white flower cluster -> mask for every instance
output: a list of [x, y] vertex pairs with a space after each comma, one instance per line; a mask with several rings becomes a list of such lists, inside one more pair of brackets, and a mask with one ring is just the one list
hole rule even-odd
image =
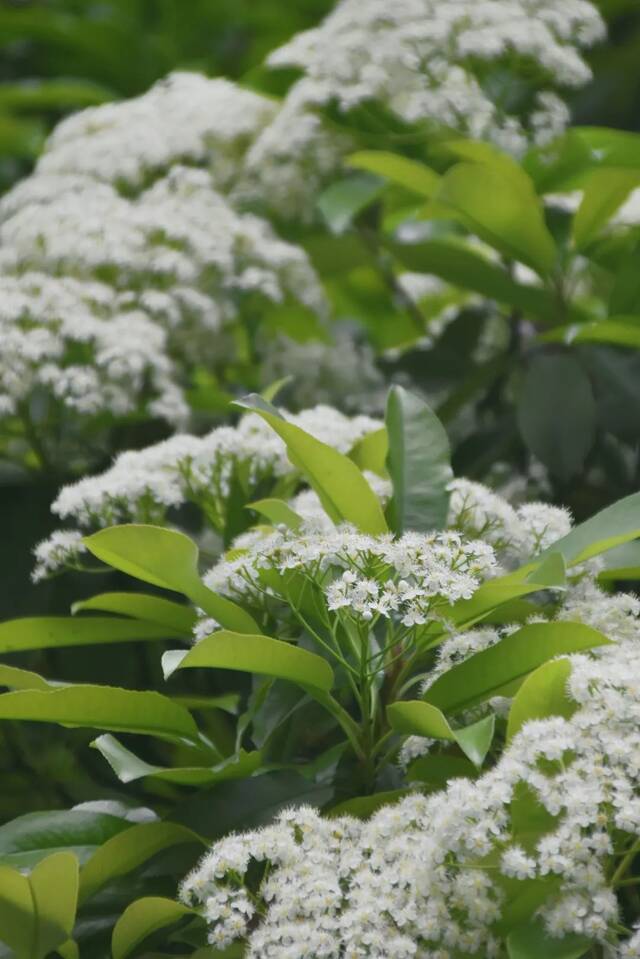
[[[307, 807], [282, 813], [271, 827], [219, 841], [182, 886], [182, 899], [199, 908], [209, 925], [209, 941], [219, 948], [243, 939], [247, 957], [354, 959], [443, 959], [455, 953], [502, 957], [504, 941], [498, 924], [513, 903], [536, 887], [543, 893], [538, 913], [552, 939], [576, 934], [606, 947], [606, 955], [620, 959], [637, 959], [639, 933], [625, 940], [617, 894], [629, 853], [640, 840], [640, 627], [637, 600], [627, 599], [626, 624], [619, 636], [620, 613], [608, 632], [614, 643], [595, 656], [573, 655], [567, 693], [577, 708], [572, 717], [527, 721], [492, 769], [476, 780], [453, 779], [444, 791], [426, 796], [416, 794], [382, 810], [366, 823], [345, 817], [324, 819]], [[589, 619], [605, 619], [610, 599], [591, 587]], [[264, 867], [263, 879], [248, 892], [244, 881], [250, 863]], [[533, 831], [522, 810], [535, 812]]]
[[51, 176], [83, 175], [116, 185], [121, 192], [128, 193], [142, 189], [150, 180], [177, 164], [202, 165], [210, 170], [216, 187], [226, 190], [238, 172], [244, 153], [259, 133], [274, 117], [277, 111], [277, 103], [221, 78], [209, 79], [197, 73], [175, 72], [156, 84], [144, 95], [119, 103], [111, 103], [84, 110], [66, 119], [56, 127], [37, 166], [37, 174]]
[[[391, 6], [384, 0], [342, 0], [318, 27], [299, 34], [268, 58], [272, 66], [298, 67], [305, 74], [288, 95], [308, 108], [334, 101], [343, 111], [375, 99], [408, 123], [433, 121], [477, 138], [489, 139], [514, 152], [522, 151], [530, 135], [535, 142], [546, 142], [562, 130], [568, 121], [568, 109], [555, 90], [580, 86], [590, 80], [590, 70], [579, 53], [604, 37], [604, 24], [595, 6], [587, 0], [520, 0], [396, 0]], [[518, 78], [533, 82], [534, 99], [525, 107], [508, 103]], [[499, 69], [507, 69], [508, 82], [495, 82]]]
[[234, 550], [232, 559], [223, 559], [206, 574], [205, 583], [213, 590], [224, 595], [259, 601], [262, 594], [270, 594], [264, 583], [264, 573], [270, 571], [284, 574], [296, 570], [322, 587], [329, 610], [338, 611], [364, 624], [380, 617], [397, 620], [407, 628], [424, 625], [444, 607], [472, 595], [482, 580], [496, 572], [493, 548], [480, 540], [467, 540], [454, 531], [434, 534], [407, 533], [395, 541], [390, 535], [375, 537], [360, 533], [346, 525], [329, 530], [295, 532], [280, 530], [259, 538], [248, 549]]
[[[101, 474], [89, 476], [62, 488], [51, 509], [63, 520], [71, 520], [82, 529], [89, 530], [125, 522], [166, 523], [168, 511], [190, 502], [200, 506], [205, 521], [220, 531], [224, 526], [227, 502], [234, 483], [239, 483], [248, 502], [270, 493], [276, 480], [293, 476], [293, 468], [288, 459], [284, 443], [262, 418], [254, 414], [246, 414], [235, 427], [219, 427], [202, 437], [180, 434], [141, 450], [127, 451], [117, 456], [113, 466]], [[380, 428], [382, 422], [365, 416], [349, 417], [330, 407], [320, 405], [295, 415], [286, 413], [288, 419], [322, 441], [346, 453], [366, 434]], [[64, 564], [64, 553], [58, 541], [62, 531], [39, 545], [34, 577], [39, 579]], [[306, 509], [321, 512], [312, 500]]]
[[492, 544], [505, 565], [517, 565], [542, 551], [569, 532], [572, 524], [571, 516], [567, 509], [540, 502], [525, 503], [515, 508], [503, 497], [481, 484], [464, 478], [456, 478], [449, 486], [451, 494], [448, 521], [450, 527], [464, 531], [467, 535], [479, 537]]
[[0, 413], [23, 415], [36, 395], [51, 396], [66, 412], [92, 419], [141, 413], [165, 419], [177, 427], [189, 414], [182, 391], [192, 367], [205, 362], [210, 371], [222, 373], [238, 352], [237, 324], [249, 316], [252, 322], [268, 304], [300, 303], [323, 321], [326, 314], [325, 296], [305, 251], [280, 239], [264, 219], [237, 212], [220, 192], [253, 136], [275, 113], [272, 102], [222, 81], [210, 81], [197, 75], [180, 74], [159, 84], [141, 98], [91, 109], [69, 119], [55, 131], [33, 175], [16, 186], [0, 203]]

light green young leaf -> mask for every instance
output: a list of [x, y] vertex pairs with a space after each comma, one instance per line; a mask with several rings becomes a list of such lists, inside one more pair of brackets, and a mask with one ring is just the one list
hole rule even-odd
[[388, 450], [388, 437], [386, 427], [367, 434], [354, 446], [349, 455], [362, 472], [367, 470], [380, 476], [387, 477], [386, 462]]
[[44, 859], [26, 876], [6, 866], [0, 866], [0, 937], [13, 951], [16, 959], [44, 959], [53, 950], [67, 942], [70, 937], [75, 922], [78, 893], [78, 861], [71, 852], [58, 852]]
[[550, 274], [556, 261], [556, 249], [554, 241], [545, 224], [542, 207], [531, 180], [517, 164], [505, 157], [491, 162], [462, 162], [451, 168], [445, 175], [434, 200], [452, 208], [463, 220], [468, 229], [507, 256], [528, 265], [543, 277]]
[[191, 607], [156, 596], [139, 593], [110, 592], [94, 596], [88, 599], [74, 603], [72, 607], [73, 615], [82, 610], [98, 610], [104, 612], [115, 613], [167, 627], [174, 633], [190, 636], [197, 617], [195, 611]]
[[528, 674], [553, 657], [594, 648], [610, 642], [603, 634], [583, 624], [567, 622], [551, 622], [524, 626], [516, 632], [505, 637], [493, 646], [473, 655], [438, 678], [425, 694], [424, 700], [445, 712], [455, 713], [470, 708], [498, 695], [512, 694], [522, 683]]
[[84, 543], [92, 554], [112, 567], [153, 585], [183, 593], [224, 627], [239, 632], [258, 633], [259, 628], [251, 616], [242, 608], [224, 597], [216, 595], [203, 584], [198, 573], [198, 547], [190, 538], [176, 531], [154, 526], [130, 524], [103, 529], [84, 539]]
[[193, 831], [184, 826], [174, 823], [157, 821], [136, 824], [112, 837], [100, 847], [86, 863], [80, 873], [79, 900], [81, 904], [85, 902], [109, 882], [132, 871], [162, 850], [178, 845], [190, 844], [205, 845], [205, 841]]
[[282, 500], [274, 498], [267, 498], [248, 504], [246, 508], [254, 510], [264, 516], [275, 526], [280, 525], [284, 525], [293, 530], [298, 530], [302, 522], [302, 517], [293, 510], [287, 503]]
[[495, 716], [492, 714], [466, 727], [457, 729], [451, 727], [443, 713], [435, 707], [423, 701], [408, 701], [391, 704], [387, 709], [387, 714], [391, 727], [398, 732], [455, 742], [476, 767], [481, 767], [493, 739], [495, 727]]
[[46, 722], [57, 723], [71, 727], [90, 727], [118, 732], [130, 732], [152, 735], [168, 739], [198, 741], [198, 730], [189, 712], [180, 705], [154, 691], [135, 691], [99, 685], [76, 685], [46, 691], [36, 690], [10, 692], [0, 695], [0, 719]]
[[602, 581], [629, 580], [640, 580], [640, 541], [635, 540], [612, 549], [605, 555], [605, 568], [598, 574], [598, 579]]
[[387, 468], [393, 487], [393, 495], [388, 511], [392, 528], [398, 535], [407, 530], [427, 531], [444, 528], [446, 522], [450, 496], [447, 487], [453, 476], [450, 460], [450, 448], [447, 434], [439, 420], [426, 403], [400, 386], [392, 386], [388, 395], [386, 413], [388, 444]]
[[24, 690], [33, 689], [45, 691], [51, 689], [53, 685], [37, 673], [3, 664], [0, 664], [0, 687], [6, 687], [12, 690]]
[[441, 178], [437, 173], [427, 166], [394, 153], [385, 151], [360, 151], [349, 156], [346, 161], [349, 166], [373, 173], [422, 196], [429, 198], [433, 197], [439, 186]]
[[192, 668], [221, 668], [253, 673], [289, 680], [305, 688], [328, 692], [333, 684], [333, 673], [329, 664], [318, 655], [285, 642], [261, 635], [238, 634], [226, 631], [218, 631], [204, 639], [187, 652], [180, 651], [165, 653], [162, 664], [167, 678], [177, 669]]
[[571, 662], [564, 657], [544, 664], [529, 675], [520, 687], [512, 702], [508, 720], [507, 733], [507, 740], [511, 740], [527, 721], [537, 719], [544, 719], [550, 716], [562, 716], [568, 718], [575, 712], [577, 706], [566, 693], [567, 684], [571, 671]]
[[176, 767], [161, 767], [150, 764], [141, 759], [125, 747], [111, 735], [106, 734], [97, 738], [91, 745], [99, 751], [107, 761], [120, 781], [125, 784], [142, 778], [150, 777], [180, 785], [191, 786], [203, 786], [236, 779], [247, 778], [258, 770], [262, 762], [260, 751], [246, 752], [242, 750], [236, 755], [228, 757], [212, 766]]
[[572, 566], [633, 540], [640, 538], [640, 491], [619, 500], [576, 527], [564, 537], [558, 540], [540, 555], [538, 559], [545, 557], [552, 552], [561, 552], [568, 566]]
[[61, 616], [57, 617], [25, 617], [0, 623], [0, 652], [9, 653], [37, 649], [58, 648], [138, 641], [149, 641], [173, 638], [182, 638], [182, 634], [173, 629], [168, 623], [163, 626], [154, 623], [114, 617], [70, 617]]
[[197, 915], [196, 911], [174, 900], [157, 897], [150, 897], [137, 900], [127, 907], [114, 927], [111, 946], [113, 959], [125, 959], [151, 934], [161, 929], [174, 924], [184, 917]]
[[640, 169], [635, 170], [627, 168], [605, 167], [590, 172], [585, 181], [583, 198], [574, 218], [572, 228], [572, 236], [576, 247], [581, 250], [592, 241], [623, 203], [631, 192], [640, 184]]
[[335, 523], [350, 522], [363, 532], [378, 536], [387, 531], [387, 526], [379, 500], [354, 462], [346, 456], [316, 439], [298, 427], [282, 418], [276, 409], [272, 407], [256, 394], [252, 394], [234, 405], [254, 411], [262, 417], [285, 442], [289, 458], [294, 466], [302, 472], [319, 497], [326, 512]]

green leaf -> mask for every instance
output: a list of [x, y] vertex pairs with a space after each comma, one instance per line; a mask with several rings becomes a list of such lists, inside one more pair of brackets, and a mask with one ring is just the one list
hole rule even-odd
[[581, 324], [572, 324], [559, 327], [539, 338], [543, 342], [559, 341], [568, 345], [584, 342], [602, 343], [634, 348], [640, 348], [640, 317], [616, 318]]
[[158, 640], [173, 638], [182, 638], [182, 634], [172, 629], [169, 625], [163, 626], [153, 623], [113, 617], [61, 617], [26, 617], [0, 623], [0, 652], [21, 652], [26, 650], [95, 645], [102, 643], [115, 643]]
[[512, 691], [520, 685], [529, 673], [548, 660], [554, 657], [606, 645], [610, 642], [603, 634], [583, 624], [566, 622], [553, 622], [527, 625], [487, 649], [473, 655], [438, 678], [425, 694], [424, 700], [446, 712], [456, 712], [473, 707], [495, 696], [505, 694], [505, 690]]
[[410, 765], [405, 776], [408, 782], [423, 782], [431, 788], [438, 789], [444, 789], [452, 778], [474, 778], [477, 773], [476, 767], [466, 758], [460, 755], [431, 753], [414, 760]]
[[94, 596], [88, 599], [74, 603], [71, 610], [74, 614], [81, 610], [96, 610], [118, 614], [168, 627], [175, 633], [190, 636], [197, 617], [193, 609], [185, 605], [171, 601], [161, 597], [138, 593], [110, 592]]
[[406, 269], [417, 272], [431, 273], [457, 287], [475, 292], [501, 303], [514, 307], [548, 324], [556, 320], [558, 304], [547, 290], [514, 281], [502, 267], [490, 262], [486, 256], [474, 250], [466, 242], [451, 238], [424, 241], [417, 243], [388, 242], [386, 246]]
[[177, 669], [190, 668], [221, 668], [260, 674], [292, 681], [306, 689], [328, 692], [333, 684], [333, 673], [329, 664], [320, 656], [279, 640], [261, 635], [238, 634], [226, 631], [218, 631], [204, 639], [187, 652], [180, 651], [165, 653], [162, 663], [167, 677]]
[[43, 859], [27, 877], [6, 866], [0, 866], [0, 938], [14, 951], [15, 959], [42, 959], [55, 948], [64, 944], [70, 937], [75, 921], [78, 891], [78, 861], [71, 852], [60, 852]]
[[602, 581], [631, 580], [640, 580], [640, 543], [636, 540], [610, 550], [605, 557], [605, 569], [598, 574], [598, 579]]
[[87, 727], [152, 735], [171, 740], [198, 740], [198, 730], [190, 714], [181, 706], [156, 692], [126, 690], [121, 688], [95, 685], [77, 685], [46, 691], [35, 690], [11, 692], [0, 695], [0, 719], [21, 720], [58, 723], [71, 727]]
[[19, 689], [36, 689], [45, 691], [52, 688], [52, 684], [39, 675], [34, 672], [10, 666], [4, 664], [0, 664], [0, 685], [14, 690]]
[[14, 83], [8, 82], [0, 83], [0, 110], [17, 110], [28, 109], [45, 110], [65, 108], [77, 108], [99, 104], [113, 99], [114, 92], [87, 80], [44, 80], [40, 79]]
[[388, 510], [394, 532], [401, 534], [406, 530], [427, 531], [443, 528], [446, 524], [450, 495], [447, 488], [453, 476], [450, 460], [450, 448], [447, 434], [439, 420], [426, 403], [400, 386], [392, 386], [388, 395], [386, 413], [388, 444], [387, 468], [393, 487], [393, 496]]
[[56, 810], [28, 813], [0, 826], [0, 863], [20, 869], [32, 867], [52, 852], [72, 851], [82, 863], [105, 841], [131, 825], [125, 818], [89, 809], [75, 808], [70, 810]]
[[597, 409], [590, 381], [577, 359], [569, 355], [552, 355], [543, 354], [533, 357], [524, 379], [517, 409], [518, 423], [522, 437], [529, 448], [553, 475], [565, 483], [579, 473], [594, 442], [597, 419]]
[[562, 658], [545, 663], [529, 675], [520, 687], [512, 703], [508, 719], [507, 740], [511, 740], [528, 720], [543, 719], [552, 716], [562, 716], [568, 718], [577, 710], [577, 704], [571, 701], [566, 692], [567, 684], [571, 671], [571, 664], [568, 659]]
[[387, 477], [386, 464], [386, 459], [388, 451], [388, 437], [386, 427], [367, 434], [356, 444], [349, 455], [362, 472], [366, 470], [383, 477]]
[[115, 835], [101, 846], [83, 867], [80, 874], [79, 900], [82, 904], [109, 882], [132, 871], [162, 850], [178, 845], [189, 844], [205, 845], [204, 840], [189, 828], [175, 823], [157, 821], [137, 824]]
[[467, 727], [456, 729], [452, 728], [443, 713], [431, 704], [421, 701], [410, 701], [391, 704], [387, 709], [388, 720], [392, 728], [398, 732], [448, 741], [456, 742], [468, 758], [479, 768], [483, 763], [492, 741], [495, 728], [495, 715], [490, 715]]
[[461, 218], [469, 230], [507, 256], [528, 265], [542, 276], [548, 275], [553, 269], [556, 259], [555, 243], [545, 225], [542, 207], [530, 178], [518, 165], [505, 156], [492, 162], [461, 162], [447, 172], [435, 197], [436, 201], [452, 208]]
[[442, 177], [425, 165], [391, 152], [383, 151], [360, 151], [349, 156], [346, 161], [349, 166], [373, 173], [422, 196], [432, 198], [439, 186]]
[[382, 193], [384, 183], [377, 177], [366, 175], [355, 175], [333, 183], [322, 192], [317, 202], [317, 206], [329, 228], [334, 234], [344, 233], [351, 225], [354, 219]]
[[507, 937], [507, 946], [509, 959], [580, 959], [589, 951], [591, 944], [586, 938], [573, 935], [569, 935], [558, 939], [547, 935], [542, 920], [532, 920], [514, 930]]
[[640, 537], [640, 492], [626, 497], [609, 506], [576, 527], [564, 537], [558, 540], [542, 553], [539, 558], [545, 557], [551, 552], [561, 552], [567, 565], [572, 566]]
[[176, 531], [154, 526], [130, 524], [103, 529], [83, 540], [91, 553], [104, 562], [119, 570], [153, 585], [183, 593], [224, 627], [239, 632], [255, 633], [260, 631], [252, 617], [243, 609], [226, 598], [217, 595], [205, 587], [198, 574], [199, 549], [190, 538]]
[[319, 497], [326, 512], [334, 522], [350, 522], [363, 532], [378, 536], [388, 530], [379, 500], [354, 462], [336, 450], [316, 439], [298, 427], [284, 420], [275, 408], [266, 403], [255, 393], [240, 401], [236, 401], [235, 405], [256, 412], [267, 422], [286, 444], [289, 458], [294, 466], [302, 472]]
[[114, 927], [111, 946], [113, 959], [125, 959], [151, 934], [161, 929], [174, 924], [186, 916], [198, 915], [195, 911], [174, 900], [157, 897], [149, 897], [135, 901], [128, 906]]
[[293, 530], [298, 530], [302, 522], [302, 517], [293, 510], [287, 503], [282, 500], [274, 498], [268, 498], [248, 504], [246, 508], [251, 509], [266, 517], [274, 526], [283, 525]]
[[583, 198], [574, 218], [572, 228], [573, 241], [578, 249], [584, 248], [595, 238], [601, 229], [605, 225], [626, 199], [633, 189], [640, 185], [640, 170], [610, 167], [593, 170], [586, 179]]
[[106, 734], [97, 738], [92, 744], [105, 758], [121, 782], [127, 783], [143, 778], [150, 777], [180, 785], [191, 786], [211, 785], [220, 782], [249, 777], [260, 768], [262, 761], [261, 753], [257, 751], [249, 752], [241, 751], [236, 755], [228, 757], [214, 766], [174, 767], [161, 767], [150, 764], [135, 755], [112, 736]]
[[361, 819], [368, 819], [384, 806], [397, 803], [401, 799], [415, 791], [405, 788], [379, 792], [372, 795], [355, 797], [341, 802], [331, 808], [325, 814], [330, 818], [345, 816], [351, 816]]
[[[509, 575], [485, 582], [476, 590], [471, 598], [458, 601], [446, 611], [446, 619], [455, 626], [467, 628], [482, 620], [495, 610], [499, 611], [502, 606], [515, 600], [547, 588], [552, 584], [547, 582], [539, 583], [509, 574]], [[534, 567], [529, 567], [523, 576]], [[530, 576], [535, 576], [535, 570]]]

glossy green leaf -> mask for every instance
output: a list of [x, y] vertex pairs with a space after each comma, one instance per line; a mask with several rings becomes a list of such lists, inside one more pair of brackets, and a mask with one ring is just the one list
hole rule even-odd
[[392, 482], [393, 493], [388, 512], [393, 531], [400, 535], [406, 530], [427, 531], [443, 528], [446, 524], [450, 495], [447, 487], [453, 476], [450, 459], [450, 448], [447, 434], [436, 415], [423, 400], [399, 386], [392, 386], [388, 395], [386, 411], [386, 422], [388, 441], [387, 469]]
[[458, 601], [446, 611], [446, 617], [449, 622], [458, 627], [469, 627], [482, 620], [495, 611], [499, 611], [502, 606], [524, 596], [532, 594], [548, 587], [548, 584], [540, 584], [525, 580], [518, 580], [511, 576], [505, 576], [482, 584], [475, 592], [471, 598]]
[[119, 570], [153, 585], [183, 593], [226, 628], [239, 632], [259, 633], [259, 628], [253, 619], [245, 610], [224, 597], [218, 596], [203, 585], [198, 572], [199, 549], [190, 538], [176, 531], [154, 526], [130, 524], [103, 529], [86, 538], [84, 542], [90, 552], [104, 562]]
[[248, 777], [258, 770], [263, 762], [260, 752], [246, 752], [242, 749], [238, 755], [231, 756], [212, 766], [174, 767], [160, 767], [146, 762], [130, 751], [112, 736], [106, 734], [97, 738], [92, 744], [105, 758], [121, 782], [127, 783], [143, 778], [150, 777], [180, 785], [191, 786], [211, 785], [215, 783]]
[[82, 904], [109, 882], [132, 871], [162, 850], [178, 845], [191, 844], [204, 845], [204, 840], [187, 827], [175, 823], [158, 821], [137, 824], [115, 835], [102, 845], [85, 864], [80, 873], [79, 900]]
[[581, 324], [572, 324], [557, 328], [540, 338], [544, 342], [558, 341], [568, 345], [584, 342], [601, 343], [633, 348], [640, 348], [640, 317], [622, 317]]
[[598, 579], [604, 581], [627, 580], [640, 580], [640, 541], [635, 540], [612, 549], [604, 556], [605, 567], [599, 574]]
[[323, 191], [317, 201], [317, 206], [329, 229], [336, 234], [344, 233], [351, 225], [354, 219], [382, 193], [385, 184], [378, 177], [364, 174], [356, 175], [334, 182]]
[[386, 462], [388, 450], [388, 437], [386, 427], [380, 429], [367, 434], [351, 449], [350, 457], [362, 471], [369, 471], [383, 477], [387, 477]]
[[330, 818], [342, 816], [353, 816], [360, 819], [368, 819], [386, 805], [395, 804], [415, 790], [405, 788], [379, 792], [366, 796], [354, 797], [343, 801], [332, 807], [326, 814]]
[[507, 939], [507, 947], [509, 959], [580, 959], [589, 952], [591, 945], [590, 941], [585, 938], [574, 935], [570, 935], [560, 938], [555, 938], [548, 936], [541, 920], [531, 920], [511, 932]]
[[115, 643], [159, 640], [171, 638], [181, 638], [181, 634], [173, 629], [169, 625], [163, 626], [153, 623], [113, 617], [67, 617], [27, 617], [0, 623], [0, 652], [9, 653], [36, 649], [59, 648], [75, 646], [85, 646], [106, 643]]
[[174, 633], [191, 636], [193, 627], [197, 619], [196, 613], [191, 607], [156, 596], [138, 593], [110, 592], [94, 596], [88, 599], [74, 603], [71, 610], [74, 614], [82, 610], [93, 610], [115, 613], [167, 627]]
[[0, 827], [0, 864], [20, 869], [33, 867], [42, 859], [54, 852], [66, 851], [73, 852], [82, 864], [105, 841], [130, 826], [130, 822], [121, 817], [89, 809], [76, 808], [68, 810], [56, 810], [28, 813], [10, 821]]
[[640, 169], [636, 170], [621, 168], [607, 167], [591, 171], [586, 179], [583, 198], [573, 220], [572, 231], [573, 240], [577, 248], [583, 248], [593, 240], [626, 199], [633, 189], [640, 185]]
[[352, 167], [373, 173], [422, 196], [432, 198], [439, 186], [441, 178], [437, 173], [425, 165], [391, 152], [383, 151], [361, 151], [350, 155], [347, 159], [347, 164]]
[[192, 718], [186, 709], [157, 692], [124, 690], [120, 688], [95, 685], [77, 685], [47, 691], [35, 690], [9, 692], [0, 696], [0, 719], [22, 720], [57, 723], [72, 727], [90, 727], [107, 730], [153, 735], [172, 740], [187, 739], [193, 741], [198, 738], [198, 730]]
[[540, 354], [533, 358], [525, 375], [518, 403], [517, 414], [520, 432], [527, 446], [552, 474], [565, 482], [579, 473], [594, 442], [597, 422], [597, 408], [589, 378], [576, 358], [570, 355]]
[[425, 694], [424, 700], [445, 712], [455, 713], [470, 708], [495, 696], [505, 694], [505, 690], [512, 692], [523, 682], [527, 675], [551, 658], [608, 644], [609, 640], [601, 633], [584, 624], [567, 622], [552, 622], [527, 625], [487, 649], [473, 655], [438, 678]]
[[292, 464], [302, 472], [318, 495], [326, 512], [334, 522], [350, 522], [363, 532], [376, 535], [386, 532], [387, 526], [379, 500], [354, 462], [344, 455], [282, 418], [276, 409], [266, 403], [255, 393], [235, 404], [259, 414], [284, 441]]
[[273, 498], [268, 498], [248, 504], [246, 508], [251, 509], [266, 517], [273, 526], [283, 525], [290, 529], [295, 530], [299, 529], [302, 522], [302, 519], [285, 501]]
[[125, 959], [151, 934], [168, 926], [173, 925], [185, 917], [197, 915], [196, 911], [174, 900], [157, 897], [150, 897], [136, 900], [128, 906], [114, 927], [111, 946], [113, 959]]
[[530, 178], [517, 164], [504, 157], [492, 162], [463, 162], [454, 166], [445, 175], [435, 197], [436, 201], [452, 208], [463, 220], [467, 228], [505, 255], [528, 265], [542, 276], [549, 275], [557, 258], [555, 244], [545, 225], [542, 207]]
[[438, 754], [432, 752], [413, 761], [407, 770], [406, 779], [410, 782], [424, 782], [429, 788], [444, 789], [452, 778], [475, 778], [478, 771], [468, 758], [455, 754]]
[[66, 943], [70, 937], [75, 921], [78, 892], [78, 861], [71, 852], [59, 852], [45, 858], [26, 876], [6, 866], [0, 866], [0, 938], [12, 949], [16, 959], [43, 959], [55, 948]]
[[571, 673], [571, 662], [564, 657], [543, 664], [526, 678], [513, 700], [509, 714], [507, 729], [507, 741], [514, 737], [528, 720], [544, 719], [550, 716], [562, 716], [568, 718], [575, 712], [577, 705], [569, 697], [566, 691], [569, 677]]
[[408, 701], [391, 704], [387, 709], [387, 714], [391, 727], [398, 732], [430, 738], [456, 742], [468, 758], [479, 768], [483, 763], [492, 741], [495, 728], [495, 717], [490, 715], [467, 727], [459, 728], [452, 728], [443, 713], [433, 705], [423, 701]]
[[577, 526], [564, 537], [558, 540], [542, 553], [541, 557], [547, 556], [551, 552], [561, 552], [569, 567], [636, 539], [640, 538], [640, 493], [635, 493], [618, 501]]
[[192, 668], [222, 668], [271, 676], [292, 681], [305, 688], [328, 692], [333, 684], [333, 672], [329, 664], [320, 656], [291, 644], [261, 635], [238, 634], [226, 631], [217, 631], [197, 644], [190, 650], [165, 653], [162, 663], [167, 677], [177, 669]]

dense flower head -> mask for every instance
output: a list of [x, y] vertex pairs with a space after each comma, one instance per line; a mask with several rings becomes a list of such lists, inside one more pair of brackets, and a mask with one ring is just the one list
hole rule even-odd
[[139, 190], [152, 178], [178, 163], [207, 166], [217, 186], [225, 188], [236, 173], [241, 156], [259, 132], [273, 117], [277, 109], [275, 102], [222, 78], [209, 79], [198, 73], [174, 72], [142, 95], [122, 102], [106, 104], [84, 110], [62, 121], [54, 130], [37, 165], [37, 174], [52, 176], [79, 174], [114, 184], [123, 192]]
[[204, 578], [210, 589], [232, 597], [244, 596], [256, 600], [266, 592], [263, 573], [271, 570], [283, 575], [296, 570], [322, 587], [329, 611], [338, 611], [365, 623], [381, 617], [398, 620], [405, 627], [422, 626], [443, 607], [471, 597], [482, 580], [496, 571], [493, 549], [480, 540], [465, 540], [456, 532], [427, 534], [407, 533], [395, 540], [389, 535], [375, 537], [360, 533], [348, 525], [328, 529], [293, 532], [281, 529], [256, 539], [249, 548], [234, 550], [233, 558], [221, 560]]
[[[620, 637], [617, 619], [609, 632], [613, 643], [594, 656], [572, 655], [567, 694], [576, 711], [568, 718], [559, 716], [525, 722], [494, 767], [477, 779], [453, 779], [443, 791], [425, 796], [418, 791], [395, 805], [386, 806], [365, 823], [345, 817], [325, 818], [309, 808], [286, 810], [266, 829], [221, 839], [182, 886], [182, 899], [198, 907], [209, 924], [209, 940], [218, 947], [244, 939], [248, 957], [325, 955], [339, 959], [383, 959], [390, 955], [439, 959], [454, 952], [501, 956], [501, 935], [496, 924], [532, 881], [545, 886], [546, 896], [538, 911], [551, 938], [578, 934], [593, 942], [609, 944], [610, 954], [620, 958], [636, 956], [637, 933], [618, 945], [620, 909], [612, 876], [620, 857], [640, 836], [640, 669], [638, 601], [627, 599], [626, 628]], [[521, 832], [515, 802], [540, 808], [538, 833]], [[249, 894], [243, 880], [251, 862], [268, 866], [261, 884]], [[610, 599], [591, 586], [591, 618], [600, 618]]]
[[[368, 100], [378, 100], [407, 122], [434, 121], [480, 138], [489, 138], [517, 152], [526, 144], [528, 133], [537, 141], [551, 139], [568, 121], [568, 111], [555, 90], [582, 85], [590, 79], [590, 71], [579, 52], [604, 36], [604, 26], [596, 7], [586, 0], [567, 0], [560, 6], [551, 0], [421, 0], [398, 0], [391, 6], [381, 0], [342, 0], [318, 27], [299, 34], [268, 58], [272, 66], [295, 66], [305, 73], [294, 89], [297, 100], [312, 105], [335, 100], [343, 111]], [[507, 105], [505, 93], [490, 95], [488, 79], [492, 67], [506, 66], [511, 74], [511, 86], [520, 72], [523, 78], [534, 76], [534, 98], [522, 114]]]

